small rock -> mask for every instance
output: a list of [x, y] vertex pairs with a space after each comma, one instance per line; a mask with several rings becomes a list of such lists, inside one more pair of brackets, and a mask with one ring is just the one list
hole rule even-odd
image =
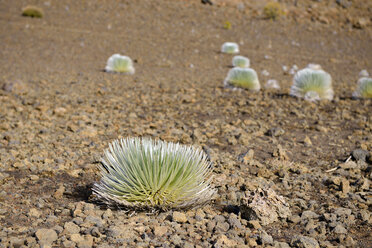
[[25, 242], [25, 240], [24, 239], [17, 237], [10, 237], [9, 242], [10, 240], [10, 247], [15, 248], [25, 247], [23, 246]]
[[28, 86], [22, 81], [18, 80], [14, 80], [16, 81], [8, 82], [7, 82], [2, 85], [1, 89], [7, 92], [12, 92], [16, 94], [25, 94], [30, 90]]
[[54, 114], [61, 117], [61, 116], [65, 116], [63, 115], [67, 112], [66, 108], [60, 107], [58, 107], [54, 109], [53, 112]]
[[315, 219], [319, 217], [319, 215], [313, 212], [308, 210], [309, 211], [304, 211], [301, 216], [301, 219], [306, 220], [311, 219]]
[[342, 7], [346, 9], [347, 8], [349, 8], [352, 4], [350, 1], [346, 0], [336, 0], [336, 3]]
[[82, 236], [79, 234], [75, 234], [77, 233], [73, 234], [70, 236], [70, 240], [76, 243], [80, 242], [84, 240], [83, 236]]
[[261, 243], [265, 245], [269, 244], [273, 244], [273, 238], [263, 230], [260, 233], [259, 240], [260, 238]]
[[347, 232], [347, 230], [340, 224], [338, 224], [333, 230], [334, 233], [339, 234], [346, 234]]
[[267, 70], [263, 70], [261, 73], [262, 75], [266, 77], [270, 75], [270, 74]]
[[155, 226], [154, 229], [154, 234], [157, 236], [162, 236], [167, 233], [168, 229], [168, 227], [166, 226]]
[[362, 221], [367, 222], [370, 220], [370, 215], [369, 211], [362, 209], [364, 210], [360, 210], [360, 217]]
[[341, 189], [343, 194], [348, 194], [350, 191], [350, 184], [348, 180], [344, 178], [342, 178], [341, 183]]
[[251, 160], [253, 159], [254, 155], [254, 151], [255, 150], [251, 149], [247, 152], [243, 153], [238, 156], [238, 161], [246, 164]]
[[363, 17], [359, 17], [358, 19], [354, 21], [353, 26], [354, 28], [363, 29], [368, 26], [369, 22], [370, 23], [369, 19]]
[[62, 244], [64, 248], [74, 248], [76, 247], [76, 243], [72, 241], [68, 240], [64, 240]]
[[90, 126], [88, 126], [80, 132], [81, 135], [87, 137], [93, 138], [93, 137], [97, 136], [98, 132], [97, 131], [94, 127]]
[[31, 208], [29, 212], [29, 216], [32, 217], [39, 218], [41, 216], [41, 212], [39, 211], [35, 208]]
[[360, 161], [360, 160], [364, 162], [366, 162], [366, 158], [368, 157], [369, 153], [368, 151], [361, 149], [357, 149], [352, 152], [352, 154], [353, 158], [358, 161]]
[[304, 144], [307, 146], [312, 146], [312, 144], [311, 140], [307, 135], [304, 140]]
[[273, 155], [274, 157], [278, 157], [281, 160], [289, 160], [289, 158], [286, 152], [282, 147], [281, 145], [278, 145], [276, 150], [274, 150]]
[[50, 245], [55, 241], [57, 240], [58, 236], [55, 230], [51, 229], [44, 229], [44, 228], [36, 231], [35, 235], [39, 241], [40, 245]]
[[272, 128], [268, 130], [267, 133], [268, 136], [277, 137], [282, 135], [286, 132], [281, 128]]
[[215, 245], [213, 246], [216, 247], [234, 247], [238, 244], [237, 243], [235, 240], [230, 239], [225, 235], [221, 234], [223, 235], [220, 235], [217, 239], [217, 241]]
[[103, 213], [102, 218], [107, 219], [112, 217], [113, 216], [112, 211], [111, 209], [108, 209]]
[[301, 220], [300, 216], [298, 215], [293, 215], [289, 217], [288, 220], [293, 223], [296, 224], [300, 222]]
[[185, 214], [180, 212], [174, 211], [172, 217], [173, 221], [180, 222], [178, 223], [183, 223], [187, 222], [187, 218]]
[[320, 247], [318, 241], [313, 238], [305, 236], [299, 235], [300, 236], [296, 236], [292, 239], [291, 244], [293, 247], [302, 248], [318, 248]]
[[279, 90], [280, 88], [280, 86], [277, 80], [273, 79], [269, 79], [264, 86], [267, 89], [275, 89]]
[[56, 191], [53, 196], [57, 199], [61, 199], [65, 191], [65, 187], [62, 185], [60, 185], [58, 189]]
[[72, 222], [66, 222], [64, 225], [64, 232], [67, 234], [75, 234], [80, 232], [80, 227], [74, 223]]
[[248, 226], [252, 228], [256, 229], [256, 230], [261, 228], [261, 226], [258, 220], [251, 220], [249, 221], [248, 222]]
[[241, 224], [240, 220], [235, 216], [234, 215], [230, 215], [229, 219], [228, 220], [228, 221], [230, 225], [231, 226], [238, 229], [242, 229], [244, 227]]
[[181, 237], [179, 235], [175, 234], [171, 236], [170, 239], [170, 240], [173, 244], [178, 246], [181, 245], [182, 241]]
[[290, 247], [287, 243], [283, 242], [281, 242], [275, 241], [274, 244], [274, 248], [290, 248]]

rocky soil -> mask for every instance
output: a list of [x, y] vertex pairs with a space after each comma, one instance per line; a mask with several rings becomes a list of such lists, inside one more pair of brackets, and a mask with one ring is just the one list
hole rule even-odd
[[[31, 2], [18, 0], [0, 2], [0, 229], [0, 247], [315, 247], [372, 247], [372, 231], [372, 101], [351, 99], [359, 73], [364, 68], [372, 75], [372, 1], [350, 1], [280, 1], [284, 13], [275, 21], [264, 18], [263, 8], [267, 1], [231, 1], [215, 0], [213, 6], [196, 0], [78, 1], [30, 1], [44, 10], [45, 16], [41, 19], [21, 17], [21, 9]], [[92, 184], [99, 180], [97, 165], [109, 141], [127, 136], [145, 136], [201, 147], [214, 163], [213, 186], [219, 191], [209, 205], [190, 210], [174, 210], [152, 213], [117, 208], [111, 209], [97, 201], [91, 193]], [[250, 58], [252, 67], [257, 71], [262, 85], [269, 79], [277, 79], [281, 90], [262, 90], [258, 93], [224, 88], [223, 81], [230, 67], [232, 56], [219, 53], [220, 47], [226, 41], [239, 42], [241, 54]], [[317, 63], [333, 76], [335, 100], [310, 103], [288, 96], [293, 76], [291, 68], [302, 68], [310, 63]], [[105, 73], [103, 69], [108, 58], [115, 53], [128, 54], [135, 62], [136, 74], [130, 75]]]

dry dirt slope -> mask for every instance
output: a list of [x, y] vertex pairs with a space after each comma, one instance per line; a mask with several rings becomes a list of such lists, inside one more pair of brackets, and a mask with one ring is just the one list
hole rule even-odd
[[[323, 247], [340, 246], [368, 247], [371, 243], [371, 162], [368, 158], [372, 147], [371, 101], [357, 101], [350, 98], [360, 70], [365, 69], [372, 73], [371, 25], [360, 29], [352, 28], [357, 17], [368, 17], [368, 7], [360, 9], [360, 0], [345, 9], [334, 3], [324, 8], [325, 0], [310, 12], [307, 7], [315, 1], [303, 1], [296, 7], [289, 1], [283, 2], [289, 14], [276, 22], [261, 18], [262, 2], [246, 2], [243, 10], [233, 4], [208, 6], [194, 1], [32, 1], [46, 11], [43, 19], [21, 18], [20, 11], [27, 1], [0, 1], [0, 66], [1, 70], [0, 85], [0, 213], [2, 220], [0, 234], [2, 246], [26, 244], [32, 246], [45, 243], [60, 247], [93, 246], [186, 246], [275, 246], [310, 244]], [[132, 217], [121, 211], [110, 211], [88, 202], [91, 184], [98, 179], [95, 163], [112, 139], [128, 136], [150, 136], [202, 147], [209, 152], [215, 167], [215, 186], [218, 190], [218, 198], [209, 206], [179, 214], [173, 211], [150, 217], [140, 213]], [[292, 76], [283, 72], [282, 65], [304, 67], [309, 63], [318, 63], [334, 77], [335, 101], [310, 104], [288, 96]], [[240, 199], [245, 192], [269, 184], [289, 202], [292, 216], [273, 225], [259, 227], [241, 215]], [[277, 92], [263, 90], [259, 93], [223, 89], [222, 83], [231, 63], [231, 56], [218, 53], [224, 41], [237, 41], [240, 45], [241, 54], [250, 58], [252, 67], [258, 71], [262, 83], [271, 78], [277, 79], [283, 88]], [[103, 73], [105, 62], [114, 53], [123, 53], [135, 59], [136, 74], [132, 76]], [[243, 163], [239, 156], [251, 149], [254, 157]], [[361, 155], [355, 154], [349, 164], [342, 164], [355, 149], [362, 149]], [[227, 20], [233, 25], [228, 31], [222, 27]], [[271, 75], [260, 75], [266, 69]], [[326, 24], [319, 16], [328, 17]]]

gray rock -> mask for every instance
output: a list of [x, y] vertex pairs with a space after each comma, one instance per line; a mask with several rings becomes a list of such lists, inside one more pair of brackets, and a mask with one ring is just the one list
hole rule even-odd
[[270, 244], [270, 245], [273, 244], [273, 238], [263, 230], [262, 230], [259, 235], [259, 239], [261, 243], [265, 245]]
[[341, 224], [337, 224], [333, 231], [333, 232], [337, 234], [346, 234], [347, 232], [347, 231]]
[[366, 162], [366, 158], [369, 156], [369, 152], [365, 150], [361, 149], [357, 149], [352, 152], [352, 154], [353, 158], [358, 161], [360, 160], [364, 162]]
[[230, 226], [227, 222], [217, 222], [216, 227], [215, 225], [215, 230], [221, 232], [227, 232], [229, 230]]
[[291, 222], [296, 224], [300, 222], [301, 220], [301, 218], [297, 215], [293, 215], [291, 216], [287, 219]]
[[319, 215], [314, 212], [313, 212], [309, 210], [307, 211], [302, 212], [301, 217], [302, 220], [315, 219], [319, 217]]
[[228, 220], [229, 224], [234, 228], [241, 229], [244, 227], [241, 224], [240, 220], [235, 216], [234, 215], [230, 215], [230, 216]]
[[291, 242], [291, 246], [299, 248], [318, 248], [320, 247], [318, 241], [313, 238], [305, 236], [300, 235], [294, 237]]
[[66, 222], [64, 225], [64, 232], [67, 234], [75, 234], [80, 232], [80, 227], [74, 223], [72, 222]]
[[39, 241], [39, 244], [42, 245], [50, 245], [55, 241], [57, 240], [58, 236], [55, 230], [51, 229], [45, 229], [43, 228], [36, 231], [35, 235]]
[[220, 215], [216, 215], [214, 218], [215, 221], [218, 222], [225, 222], [225, 220], [226, 220], [224, 216]]
[[283, 135], [285, 132], [282, 128], [278, 127], [280, 128], [272, 128], [267, 131], [267, 135], [269, 136], [276, 137]]
[[84, 226], [90, 226], [94, 225], [98, 227], [102, 227], [103, 223], [102, 224], [102, 219], [98, 217], [92, 216], [90, 215], [89, 217], [88, 215], [84, 221]]
[[24, 245], [25, 241], [24, 239], [17, 237], [10, 237], [9, 239], [10, 243], [10, 247], [19, 248], [23, 245]]
[[252, 192], [248, 191], [245, 195], [242, 200], [241, 211], [242, 218], [249, 220], [259, 219], [262, 225], [266, 225], [274, 222], [281, 218], [285, 219], [292, 214], [288, 205], [282, 196], [277, 195], [275, 191], [271, 188], [259, 188]]
[[336, 0], [337, 4], [338, 4], [342, 7], [346, 9], [347, 8], [349, 8], [352, 4], [352, 2], [348, 0]]
[[341, 208], [336, 208], [334, 212], [336, 215], [341, 217], [342, 216], [347, 216], [351, 215], [352, 211], [353, 210], [345, 208], [339, 207]]
[[171, 236], [170, 239], [171, 242], [176, 245], [180, 245], [182, 243], [182, 239], [178, 236], [180, 235], [175, 234]]
[[275, 241], [274, 244], [274, 248], [290, 248], [290, 247], [287, 243], [283, 242], [281, 242]]

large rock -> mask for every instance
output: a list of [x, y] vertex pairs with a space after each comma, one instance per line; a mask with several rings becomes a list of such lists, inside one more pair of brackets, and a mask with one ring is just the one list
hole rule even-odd
[[311, 238], [306, 236], [298, 235], [300, 236], [296, 236], [292, 239], [291, 244], [292, 247], [303, 248], [318, 248], [320, 247], [318, 241], [313, 238]]
[[290, 211], [289, 206], [285, 201], [283, 197], [276, 194], [274, 190], [270, 188], [259, 188], [253, 191], [247, 191], [242, 199], [242, 203], [240, 207], [241, 208], [242, 218], [249, 220], [259, 219], [262, 225], [266, 225], [272, 223], [276, 221], [280, 218], [285, 219], [291, 215], [291, 211]]
[[58, 237], [56, 231], [52, 229], [44, 229], [44, 228], [36, 231], [35, 235], [39, 241], [39, 244], [42, 245], [50, 245], [55, 241], [56, 241]]

